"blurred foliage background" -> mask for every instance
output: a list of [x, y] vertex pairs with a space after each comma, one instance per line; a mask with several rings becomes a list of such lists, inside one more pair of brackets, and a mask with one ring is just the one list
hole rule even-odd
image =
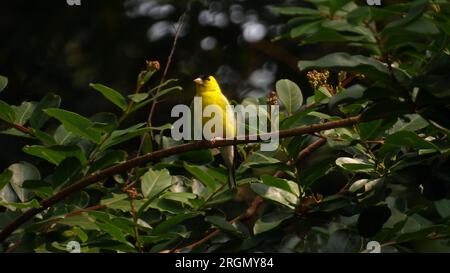
[[[304, 5], [303, 1], [209, 1], [111, 0], [81, 0], [81, 6], [69, 6], [64, 0], [36, 1], [18, 0], [3, 2], [0, 11], [0, 32], [4, 38], [0, 46], [0, 74], [5, 75], [9, 78], [8, 92], [4, 92], [4, 99], [16, 105], [24, 99], [37, 100], [49, 92], [55, 92], [61, 96], [64, 108], [85, 115], [93, 114], [92, 109], [103, 111], [115, 110], [113, 106], [104, 101], [99, 94], [89, 89], [89, 82], [102, 82], [126, 94], [131, 94], [135, 88], [136, 74], [145, 67], [145, 60], [159, 60], [164, 67], [172, 44], [178, 20], [182, 13], [188, 11], [168, 75], [179, 80], [184, 89], [182, 94], [166, 97], [154, 118], [156, 124], [164, 124], [170, 120], [170, 108], [164, 106], [190, 102], [194, 93], [192, 79], [199, 74], [213, 74], [217, 76], [228, 98], [240, 100], [246, 96], [262, 96], [274, 88], [276, 78], [289, 78], [300, 81], [297, 60], [319, 56], [317, 46], [298, 47], [291, 41], [282, 41], [272, 44], [269, 40], [285, 31], [284, 20], [269, 10], [270, 5]], [[24, 144], [14, 141], [0, 157], [0, 167], [6, 166], [18, 160], [16, 151]], [[0, 141], [13, 141], [10, 136], [0, 136]], [[304, 92], [309, 89], [306, 83], [299, 82]], [[135, 120], [144, 120], [146, 113], [142, 112]]]

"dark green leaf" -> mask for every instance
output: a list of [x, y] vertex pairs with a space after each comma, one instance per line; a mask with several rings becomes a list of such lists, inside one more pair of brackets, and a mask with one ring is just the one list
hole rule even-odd
[[29, 102], [25, 101], [19, 106], [12, 106], [13, 110], [14, 108], [16, 120], [15, 121], [16, 124], [24, 125], [29, 119], [35, 108], [35, 103], [33, 102]]
[[82, 150], [77, 146], [54, 146], [48, 147], [36, 145], [30, 146], [24, 146], [23, 151], [31, 155], [42, 158], [53, 164], [58, 165], [66, 158], [71, 157], [76, 157], [84, 165], [87, 161], [87, 160]]
[[179, 214], [171, 217], [166, 219], [166, 220], [154, 228], [152, 234], [161, 234], [166, 232], [170, 229], [186, 220], [197, 216], [201, 214], [198, 212], [191, 212], [193, 213]]
[[105, 86], [101, 84], [95, 84], [91, 83], [90, 86], [91, 87], [98, 91], [107, 99], [113, 103], [124, 111], [127, 109], [128, 105], [126, 99], [117, 91], [109, 87]]
[[82, 137], [88, 138], [96, 143], [100, 143], [101, 139], [101, 133], [93, 129], [92, 130], [93, 123], [88, 119], [76, 113], [56, 108], [49, 108], [44, 110], [44, 112], [53, 117], [59, 120], [64, 126], [67, 130]]
[[1, 100], [0, 101], [0, 119], [1, 119], [9, 123], [14, 123], [15, 119], [16, 119], [15, 114], [15, 112], [13, 108], [5, 102]]
[[224, 218], [220, 216], [206, 216], [204, 220], [211, 223], [215, 226], [220, 229], [231, 233], [235, 235], [237, 235], [241, 237], [244, 235], [235, 227]]
[[99, 170], [106, 168], [118, 163], [122, 162], [127, 159], [127, 154], [125, 151], [121, 150], [106, 150], [97, 156], [98, 160], [97, 158], [92, 164], [89, 170], [90, 173]]
[[31, 180], [40, 180], [40, 175], [39, 171], [36, 167], [31, 164], [26, 162], [21, 162], [23, 163], [18, 163], [10, 165], [8, 169], [13, 173], [11, 181], [11, 185], [14, 190], [21, 201], [24, 202], [28, 200], [31, 196], [31, 192], [21, 187], [24, 181]]
[[292, 209], [297, 205], [298, 197], [293, 194], [289, 192], [276, 187], [268, 186], [264, 184], [258, 183], [255, 183], [251, 184], [251, 189], [256, 193], [264, 198], [275, 201], [288, 207]]
[[267, 175], [262, 175], [261, 178], [262, 182], [266, 185], [276, 187], [289, 192], [297, 196], [300, 196], [300, 193], [298, 184], [292, 181], [271, 176]]
[[438, 150], [438, 147], [432, 143], [425, 140], [420, 137], [415, 133], [410, 131], [400, 131], [387, 137], [384, 144], [379, 151], [379, 156], [384, 156], [389, 153], [397, 151], [403, 147], [407, 148], [420, 149], [425, 149]]
[[220, 184], [216, 182], [214, 178], [211, 176], [199, 166], [189, 164], [185, 162], [183, 165], [185, 169], [207, 187], [208, 190], [213, 191], [220, 186]]
[[30, 121], [31, 126], [35, 129], [40, 129], [50, 117], [46, 114], [43, 110], [47, 108], [58, 108], [60, 105], [61, 100], [60, 96], [57, 95], [52, 93], [50, 93], [45, 96], [37, 103], [31, 116]]
[[2, 190], [4, 186], [5, 186], [9, 183], [11, 179], [13, 174], [9, 169], [5, 169], [0, 175], [0, 191]]
[[389, 72], [388, 68], [380, 62], [374, 59], [365, 56], [359, 55], [352, 55], [345, 53], [339, 52], [341, 53], [333, 53], [325, 56], [316, 60], [310, 61], [300, 61], [298, 65], [301, 71], [318, 68], [337, 69], [358, 73], [362, 73], [366, 75], [375, 79], [380, 79], [388, 80], [390, 79]]
[[39, 202], [35, 199], [32, 200], [27, 202], [20, 203], [10, 202], [6, 202], [0, 201], [0, 206], [10, 206], [14, 207], [18, 209], [33, 208], [39, 208], [40, 206]]
[[300, 88], [294, 82], [284, 79], [277, 81], [276, 85], [276, 89], [278, 97], [286, 109], [290, 114], [297, 111], [303, 103], [303, 97]]
[[168, 171], [164, 169], [157, 171], [150, 169], [141, 177], [141, 187], [143, 195], [149, 199], [151, 199], [159, 195], [165, 190], [172, 185], [172, 177]]
[[0, 75], [0, 92], [2, 92], [4, 90], [8, 83], [8, 78], [4, 77], [5, 76]]
[[26, 180], [22, 185], [23, 188], [31, 191], [40, 197], [45, 198], [50, 197], [53, 193], [53, 189], [51, 184], [47, 182], [40, 180]]
[[266, 214], [262, 215], [256, 222], [253, 228], [253, 231], [255, 235], [271, 230], [275, 228], [281, 224], [284, 221], [293, 217], [294, 215], [293, 211], [287, 210], [279, 210]]
[[112, 237], [117, 240], [124, 243], [128, 243], [121, 229], [114, 225], [109, 223], [102, 223], [96, 222], [96, 225], [103, 231], [107, 233]]

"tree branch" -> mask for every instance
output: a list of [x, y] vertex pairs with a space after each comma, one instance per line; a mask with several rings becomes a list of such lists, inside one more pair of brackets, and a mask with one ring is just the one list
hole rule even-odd
[[81, 190], [86, 187], [108, 177], [121, 173], [140, 165], [173, 155], [195, 150], [250, 143], [261, 142], [258, 138], [267, 139], [276, 137], [285, 138], [317, 132], [330, 129], [350, 126], [355, 124], [360, 120], [360, 116], [355, 116], [340, 120], [327, 122], [321, 124], [317, 124], [257, 135], [248, 135], [243, 139], [226, 139], [211, 141], [204, 140], [183, 144], [160, 150], [133, 158], [127, 161], [93, 173], [79, 180], [52, 196], [40, 202], [40, 208], [32, 208], [26, 211], [9, 224], [2, 229], [0, 233], [0, 243], [4, 241], [7, 237], [23, 224], [34, 217], [34, 216], [74, 193]]
[[314, 151], [316, 150], [324, 144], [326, 143], [327, 139], [323, 137], [321, 137], [309, 145], [299, 153], [296, 159], [297, 162], [302, 160], [305, 158]]
[[[243, 213], [231, 220], [232, 221], [228, 222], [232, 224], [238, 221], [247, 219], [255, 215], [259, 207], [263, 201], [262, 197], [256, 196], [253, 201], [250, 207]], [[217, 229], [212, 232], [201, 239], [187, 246], [177, 249], [176, 248], [173, 252], [178, 253], [182, 251], [183, 249], [187, 249], [191, 250], [207, 242], [220, 233], [222, 231], [219, 229]]]

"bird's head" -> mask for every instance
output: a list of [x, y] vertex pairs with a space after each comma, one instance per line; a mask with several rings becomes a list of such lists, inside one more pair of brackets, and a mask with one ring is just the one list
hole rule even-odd
[[199, 76], [198, 78], [194, 79], [194, 82], [196, 86], [197, 93], [200, 94], [206, 92], [221, 92], [219, 85], [215, 78], [212, 76]]

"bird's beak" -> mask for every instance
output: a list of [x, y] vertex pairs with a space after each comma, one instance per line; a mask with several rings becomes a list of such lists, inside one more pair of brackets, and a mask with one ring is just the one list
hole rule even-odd
[[195, 83], [199, 85], [203, 84], [203, 80], [200, 78], [196, 78], [195, 80], [194, 78], [194, 83]]

